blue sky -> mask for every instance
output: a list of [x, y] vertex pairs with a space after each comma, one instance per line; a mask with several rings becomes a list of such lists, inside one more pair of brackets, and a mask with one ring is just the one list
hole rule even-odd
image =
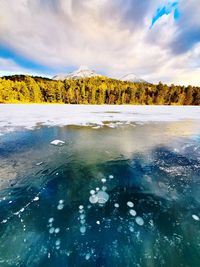
[[180, 15], [179, 6], [178, 7], [178, 3], [177, 1], [175, 2], [169, 2], [162, 6], [161, 6], [157, 9], [155, 14], [152, 19], [152, 23], [150, 27], [151, 29], [155, 23], [163, 16], [166, 15], [170, 15], [168, 14], [173, 13], [174, 15], [174, 20], [176, 21], [179, 19]]
[[31, 60], [29, 57], [26, 57], [22, 54], [24, 53], [18, 53], [12, 48], [10, 48], [5, 45], [1, 44], [0, 47], [0, 54], [2, 58], [6, 59], [10, 59], [12, 60], [21, 67], [23, 68], [35, 72], [33, 71], [40, 73], [44, 72], [49, 73], [53, 70], [47, 66], [41, 65], [39, 62]]
[[0, 75], [21, 73], [46, 76], [50, 77], [56, 74], [69, 72], [77, 68], [81, 65], [86, 65], [100, 73], [113, 77], [120, 77], [131, 72], [152, 82], [164, 81], [168, 83], [200, 85], [200, 21], [199, 17], [200, 7], [195, 0], [186, 1], [182, 0], [172, 1], [142, 0], [83, 0], [36, 0], [32, 1], [26, 0], [20, 0], [14, 5], [12, 0], [0, 0]]

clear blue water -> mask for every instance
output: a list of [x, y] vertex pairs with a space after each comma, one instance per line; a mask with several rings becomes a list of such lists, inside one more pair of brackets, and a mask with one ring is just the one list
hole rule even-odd
[[[41, 266], [45, 267], [100, 266], [146, 266], [150, 267], [159, 266], [185, 266], [200, 267], [200, 129], [196, 123], [183, 121], [175, 123], [156, 123], [125, 125], [114, 129], [106, 127], [95, 129], [91, 127], [65, 127], [39, 128], [32, 131], [24, 130], [1, 136], [0, 144], [0, 267], [28, 266], [32, 267]], [[50, 144], [55, 139], [66, 141], [63, 146], [55, 146]]]

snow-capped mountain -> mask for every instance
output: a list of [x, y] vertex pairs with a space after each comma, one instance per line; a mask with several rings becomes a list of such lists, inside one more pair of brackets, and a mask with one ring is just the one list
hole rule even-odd
[[120, 78], [119, 80], [124, 81], [136, 83], [147, 83], [147, 82], [139, 77], [132, 73], [128, 74]]
[[[87, 78], [99, 76], [103, 76], [99, 74], [97, 74], [94, 70], [90, 70], [87, 66], [79, 66], [81, 67], [77, 70], [73, 72], [66, 74], [60, 74], [53, 77], [54, 80], [59, 80], [72, 79], [74, 80], [82, 78]], [[124, 81], [136, 83], [147, 83], [147, 82], [139, 77], [132, 73], [130, 73], [120, 78], [119, 80]]]
[[77, 70], [68, 74], [63, 74], [54, 76], [53, 79], [56, 80], [75, 79], [77, 79], [89, 77], [102, 76], [102, 75], [96, 73], [95, 71], [91, 70], [86, 66], [79, 66], [81, 67]]

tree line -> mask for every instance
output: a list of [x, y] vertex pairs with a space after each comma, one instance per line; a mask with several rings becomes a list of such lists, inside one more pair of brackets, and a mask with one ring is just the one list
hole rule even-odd
[[71, 80], [57, 81], [45, 78], [20, 75], [10, 76], [0, 78], [0, 103], [55, 103], [78, 104], [112, 104], [159, 105], [200, 105], [200, 87], [190, 86], [168, 85], [160, 83], [156, 85], [147, 83], [134, 83], [121, 81], [105, 77], [96, 77]]

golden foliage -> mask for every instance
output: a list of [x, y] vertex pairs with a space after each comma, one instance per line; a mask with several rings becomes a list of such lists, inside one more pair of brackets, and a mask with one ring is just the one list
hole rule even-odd
[[157, 85], [145, 83], [137, 83], [125, 82], [105, 77], [96, 77], [73, 80], [57, 81], [44, 78], [26, 76], [20, 75], [22, 76], [13, 76], [0, 78], [0, 103], [53, 103], [88, 104], [119, 104], [166, 105], [200, 105], [200, 87], [184, 86], [177, 86], [173, 85], [169, 86], [160, 83]]

